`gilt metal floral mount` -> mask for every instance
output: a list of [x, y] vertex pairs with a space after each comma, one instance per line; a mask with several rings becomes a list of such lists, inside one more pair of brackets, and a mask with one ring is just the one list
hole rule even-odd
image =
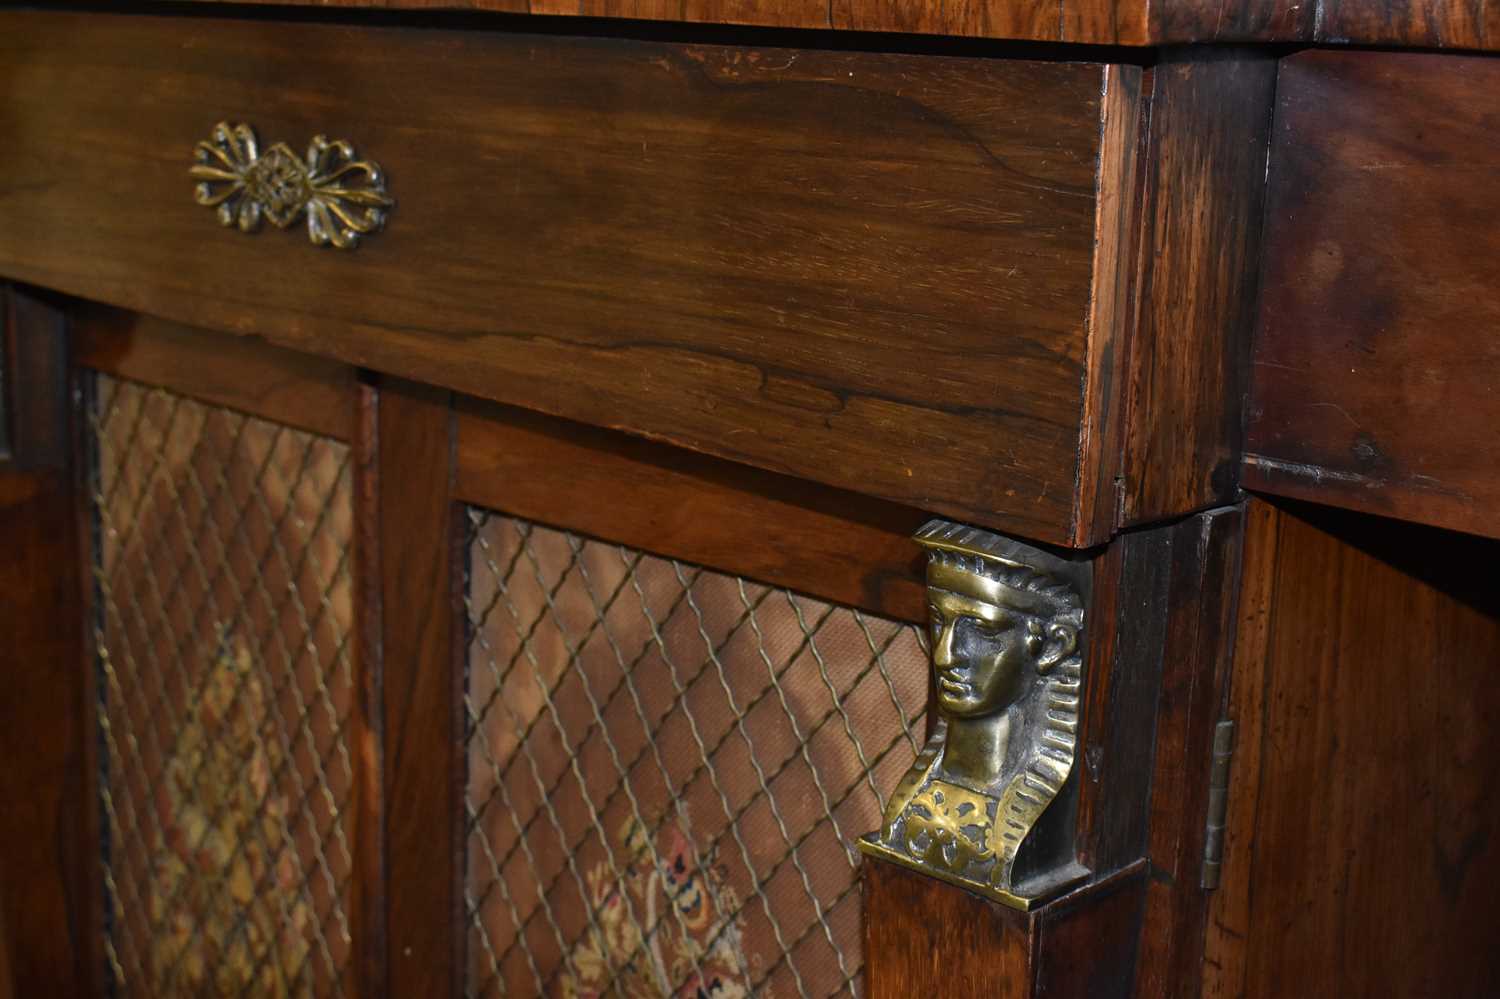
[[866, 853], [958, 885], [1016, 908], [1029, 908], [1088, 874], [1074, 859], [1070, 826], [1077, 793], [1067, 781], [1074, 765], [1082, 684], [1081, 646], [1087, 581], [1086, 568], [980, 529], [934, 519], [914, 536], [928, 552], [927, 586], [937, 719], [932, 735], [890, 800], [881, 830], [863, 838], [859, 846]]
[[195, 199], [201, 205], [216, 208], [219, 221], [226, 226], [237, 225], [244, 233], [257, 230], [263, 217], [279, 228], [287, 228], [305, 214], [309, 238], [314, 245], [330, 244], [341, 249], [353, 248], [362, 236], [379, 230], [394, 202], [387, 195], [383, 173], [375, 162], [356, 159], [352, 144], [343, 140], [329, 140], [320, 134], [312, 139], [305, 159], [298, 157], [285, 143], [277, 143], [261, 154], [252, 126], [222, 122], [216, 125], [209, 140], [197, 143], [191, 175], [196, 180]]

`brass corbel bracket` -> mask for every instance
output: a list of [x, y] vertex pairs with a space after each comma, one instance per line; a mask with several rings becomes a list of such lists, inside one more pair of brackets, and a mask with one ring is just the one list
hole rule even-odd
[[190, 174], [196, 180], [195, 199], [200, 205], [216, 208], [219, 221], [226, 226], [238, 226], [244, 233], [257, 230], [263, 218], [284, 229], [305, 214], [309, 238], [314, 245], [330, 244], [342, 250], [356, 246], [361, 236], [380, 230], [394, 201], [387, 195], [383, 173], [375, 162], [356, 159], [352, 145], [345, 140], [329, 140], [321, 135], [313, 137], [304, 160], [282, 142], [261, 153], [251, 125], [221, 122], [214, 127], [210, 139], [197, 144]]
[[1016, 908], [1028, 909], [1089, 874], [1074, 858], [1070, 825], [1076, 797], [1069, 782], [1075, 759], [1082, 689], [1084, 604], [1088, 587], [1087, 568], [984, 530], [934, 519], [914, 536], [928, 552], [927, 584], [937, 720], [930, 739], [892, 795], [881, 830], [860, 840], [861, 851], [968, 889]]

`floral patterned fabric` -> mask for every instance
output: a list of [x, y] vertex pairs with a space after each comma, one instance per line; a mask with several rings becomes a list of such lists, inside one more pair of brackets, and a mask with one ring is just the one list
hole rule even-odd
[[93, 572], [99, 676], [106, 970], [113, 993], [123, 996], [336, 996], [344, 994], [353, 945], [347, 908], [353, 871], [348, 824], [354, 785], [347, 735], [354, 699], [349, 631], [354, 609], [349, 557], [353, 510], [351, 459], [345, 444], [142, 385], [98, 375], [89, 415], [93, 473], [89, 485], [97, 528]]
[[[587, 876], [598, 925], [572, 953], [567, 963], [575, 970], [563, 976], [563, 994], [570, 999], [599, 999], [607, 994], [643, 999], [671, 996], [700, 999], [743, 999], [749, 995], [747, 962], [742, 950], [740, 920], [724, 915], [738, 911], [738, 900], [714, 865], [698, 867], [687, 839], [675, 824], [664, 825], [653, 850], [646, 830], [630, 819], [621, 830], [620, 851], [631, 859], [627, 868], [618, 879], [604, 862], [597, 863]], [[657, 928], [642, 945], [640, 925]], [[656, 918], [670, 906], [670, 918]], [[631, 908], [642, 916], [632, 918]]]
[[149, 886], [150, 918], [160, 929], [153, 941], [152, 961], [155, 981], [183, 995], [253, 995], [271, 997], [311, 994], [306, 982], [307, 930], [313, 912], [298, 896], [296, 874], [286, 833], [287, 799], [273, 787], [285, 760], [277, 742], [266, 738], [269, 706], [266, 692], [243, 643], [226, 643], [224, 651], [206, 672], [166, 763], [156, 804], [163, 840], [153, 852]]

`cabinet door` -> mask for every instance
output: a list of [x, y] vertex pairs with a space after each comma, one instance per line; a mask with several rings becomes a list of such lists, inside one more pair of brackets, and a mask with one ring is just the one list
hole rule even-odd
[[[257, 342], [79, 303], [67, 304], [76, 444], [51, 471], [5, 469], [3, 480], [43, 491], [11, 517], [32, 566], [61, 590], [15, 580], [48, 627], [10, 625], [54, 673], [15, 673], [65, 692], [16, 731], [47, 734], [57, 752], [22, 757], [9, 779], [46, 781], [53, 763], [74, 767], [41, 804], [72, 822], [65, 859], [46, 870], [4, 867], [5, 918], [21, 953], [35, 941], [70, 940], [69, 958], [17, 968], [27, 988], [71, 973], [68, 990], [166, 993], [216, 987], [287, 994], [459, 995], [720, 992], [798, 995], [1159, 991], [1187, 979], [1204, 910], [1198, 884], [1209, 736], [1218, 713], [1240, 512], [1219, 509], [1085, 553], [1054, 553], [958, 524], [935, 530], [920, 510], [283, 351]], [[861, 836], [892, 844], [893, 802], [944, 739], [931, 661], [954, 637], [931, 623], [924, 557], [979, 538], [1009, 548], [1033, 597], [1068, 579], [1075, 632], [1057, 680], [1027, 680], [1058, 700], [1048, 732], [1073, 754], [1017, 863], [1053, 887], [1033, 895], [964, 884], [965, 872], [913, 853], [897, 864], [860, 853]], [[28, 892], [56, 903], [54, 922], [16, 923]], [[7, 838], [40, 849], [35, 829], [15, 822]], [[1173, 878], [1148, 884], [1148, 861]]]

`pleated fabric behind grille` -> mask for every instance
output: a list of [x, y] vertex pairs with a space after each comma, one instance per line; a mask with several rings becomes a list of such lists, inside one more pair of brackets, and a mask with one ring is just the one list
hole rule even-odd
[[863, 962], [855, 838], [879, 826], [883, 797], [914, 759], [928, 680], [920, 630], [779, 589], [479, 510], [470, 510], [468, 705], [468, 992], [477, 996], [816, 996], [860, 994]]
[[353, 786], [346, 731], [352, 703], [350, 546], [352, 506], [348, 449], [341, 443], [100, 374], [91, 400], [92, 496], [95, 518], [95, 638], [99, 667], [107, 972], [117, 994], [146, 996], [341, 996], [350, 955], [348, 904], [351, 865], [347, 810]]

